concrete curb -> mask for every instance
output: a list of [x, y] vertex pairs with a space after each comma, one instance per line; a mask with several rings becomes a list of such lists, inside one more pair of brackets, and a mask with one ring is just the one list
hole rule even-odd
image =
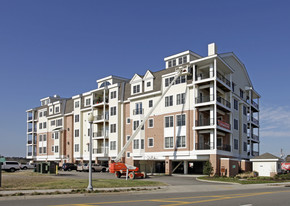
[[[46, 195], [46, 192], [47, 193], [54, 193], [58, 192], [62, 193], [63, 192], [70, 193], [73, 191], [79, 190], [81, 189], [48, 189], [46, 190], [24, 190], [6, 191], [0, 191], [0, 195], [6, 195], [10, 196], [19, 194], [21, 193], [27, 195], [33, 195], [33, 193], [39, 193], [42, 195]], [[169, 186], [155, 186], [153, 187], [129, 187], [111, 188], [95, 188], [94, 191], [99, 191], [100, 193], [105, 192], [103, 193], [110, 192], [124, 192], [135, 191], [152, 190], [165, 189]], [[73, 194], [75, 194], [76, 193], [71, 193]], [[51, 194], [47, 194], [48, 195], [50, 195]]]
[[217, 181], [205, 180], [197, 178], [196, 179], [197, 181], [204, 182], [212, 183], [227, 184], [237, 185], [241, 185], [243, 184], [230, 182]]

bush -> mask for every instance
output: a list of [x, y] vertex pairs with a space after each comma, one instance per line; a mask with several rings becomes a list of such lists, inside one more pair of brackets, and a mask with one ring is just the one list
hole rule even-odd
[[213, 168], [210, 162], [211, 161], [207, 161], [204, 166], [203, 169], [203, 174], [206, 175], [210, 176], [212, 173], [213, 172]]

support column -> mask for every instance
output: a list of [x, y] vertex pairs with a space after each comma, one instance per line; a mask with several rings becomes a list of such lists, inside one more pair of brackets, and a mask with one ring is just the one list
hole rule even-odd
[[165, 159], [165, 175], [172, 175], [172, 160], [169, 159], [169, 156], [166, 156]]
[[188, 174], [188, 161], [184, 161], [184, 174]]

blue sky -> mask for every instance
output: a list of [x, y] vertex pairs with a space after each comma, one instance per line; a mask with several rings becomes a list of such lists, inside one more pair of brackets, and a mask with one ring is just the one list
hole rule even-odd
[[290, 154], [290, 83], [289, 79], [290, 73], [289, 63], [290, 57], [290, 1], [269, 1], [265, 0], [247, 1], [170, 1], [166, 0], [152, 1], [65, 1], [34, 1], [0, 0], [0, 89], [1, 93], [0, 144], [0, 154], [8, 156], [24, 156], [26, 139], [26, 110], [40, 105], [39, 99], [56, 94], [68, 97], [96, 88], [96, 80], [112, 74], [124, 77], [130, 78], [136, 73], [143, 73], [148, 69], [155, 71], [164, 68], [163, 58], [172, 54], [187, 50], [191, 50], [203, 56], [207, 55], [207, 45], [212, 42], [216, 42], [220, 53], [233, 51], [245, 64], [255, 89], [261, 94], [261, 152], [270, 152], [278, 156], [282, 147], [285, 154]]

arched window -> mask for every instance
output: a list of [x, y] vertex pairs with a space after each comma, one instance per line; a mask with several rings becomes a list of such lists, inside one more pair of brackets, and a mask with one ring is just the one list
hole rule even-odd
[[111, 85], [110, 82], [104, 81], [106, 82], [103, 82], [100, 86], [100, 88]]

